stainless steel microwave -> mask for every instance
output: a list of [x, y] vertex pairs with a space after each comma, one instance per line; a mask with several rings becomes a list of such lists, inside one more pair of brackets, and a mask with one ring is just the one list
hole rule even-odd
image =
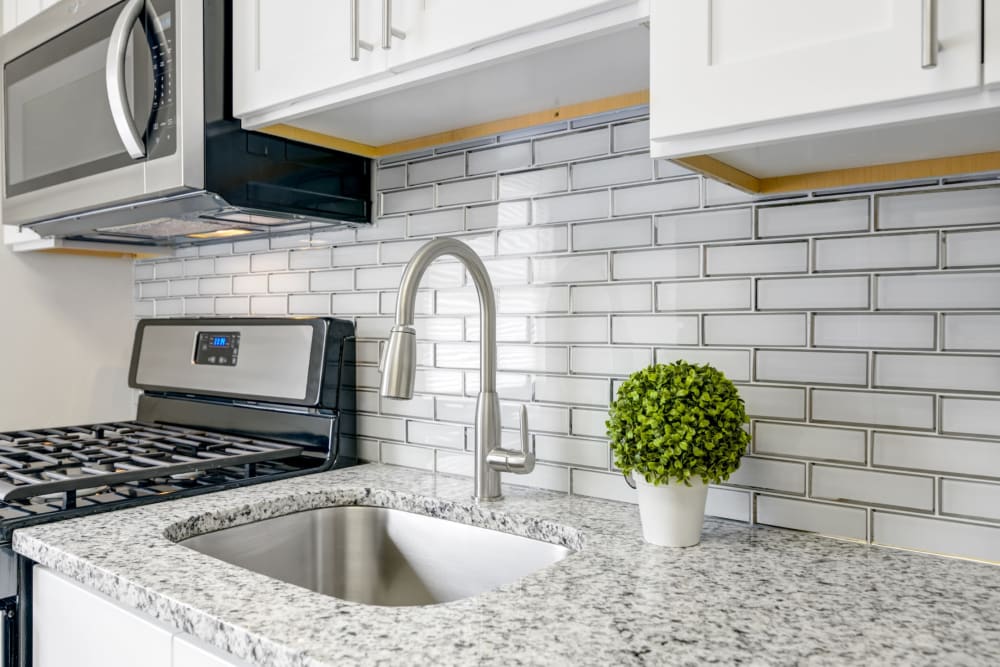
[[3, 222], [32, 230], [41, 235], [112, 243], [174, 245], [284, 232], [320, 225], [366, 224], [371, 222], [371, 164], [369, 159], [242, 129], [231, 113], [232, 0], [63, 0], [0, 38], [2, 62]]

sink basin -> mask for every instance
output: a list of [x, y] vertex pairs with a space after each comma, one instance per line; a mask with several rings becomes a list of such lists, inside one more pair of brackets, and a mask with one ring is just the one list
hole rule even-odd
[[512, 582], [559, 561], [573, 552], [564, 546], [400, 510], [360, 506], [339, 506], [304, 511], [203, 534], [181, 541], [180, 545], [261, 574], [341, 599], [370, 605], [393, 606], [429, 605], [471, 597]]

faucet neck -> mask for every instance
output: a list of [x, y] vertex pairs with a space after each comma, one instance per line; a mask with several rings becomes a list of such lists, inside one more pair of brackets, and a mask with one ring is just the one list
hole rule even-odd
[[435, 239], [422, 246], [411, 259], [405, 270], [401, 281], [396, 310], [396, 326], [412, 326], [414, 322], [415, 301], [419, 284], [427, 268], [439, 257], [446, 255], [455, 257], [464, 265], [477, 289], [480, 308], [481, 349], [480, 354], [480, 393], [493, 393], [496, 389], [496, 307], [493, 287], [486, 268], [479, 256], [468, 245], [452, 239]]

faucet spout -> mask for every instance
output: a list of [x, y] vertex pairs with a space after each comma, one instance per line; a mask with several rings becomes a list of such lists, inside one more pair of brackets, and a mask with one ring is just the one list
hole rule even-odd
[[479, 299], [481, 327], [480, 356], [480, 391], [477, 405], [475, 431], [475, 500], [495, 500], [501, 497], [500, 470], [524, 475], [534, 468], [534, 457], [528, 449], [526, 413], [522, 405], [521, 423], [522, 431], [521, 452], [501, 448], [500, 409], [496, 388], [497, 358], [496, 333], [496, 302], [492, 284], [484, 263], [470, 246], [453, 239], [437, 239], [427, 243], [416, 252], [404, 270], [398, 296], [395, 321], [381, 364], [380, 394], [385, 397], [409, 399], [413, 394], [416, 360], [414, 314], [417, 289], [424, 274], [432, 262], [445, 254], [457, 258], [467, 269], [476, 287]]

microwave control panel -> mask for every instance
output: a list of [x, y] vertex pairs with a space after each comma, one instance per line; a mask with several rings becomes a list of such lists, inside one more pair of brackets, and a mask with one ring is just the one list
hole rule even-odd
[[198, 332], [196, 340], [194, 359], [194, 364], [198, 365], [237, 366], [240, 334], [235, 332]]

